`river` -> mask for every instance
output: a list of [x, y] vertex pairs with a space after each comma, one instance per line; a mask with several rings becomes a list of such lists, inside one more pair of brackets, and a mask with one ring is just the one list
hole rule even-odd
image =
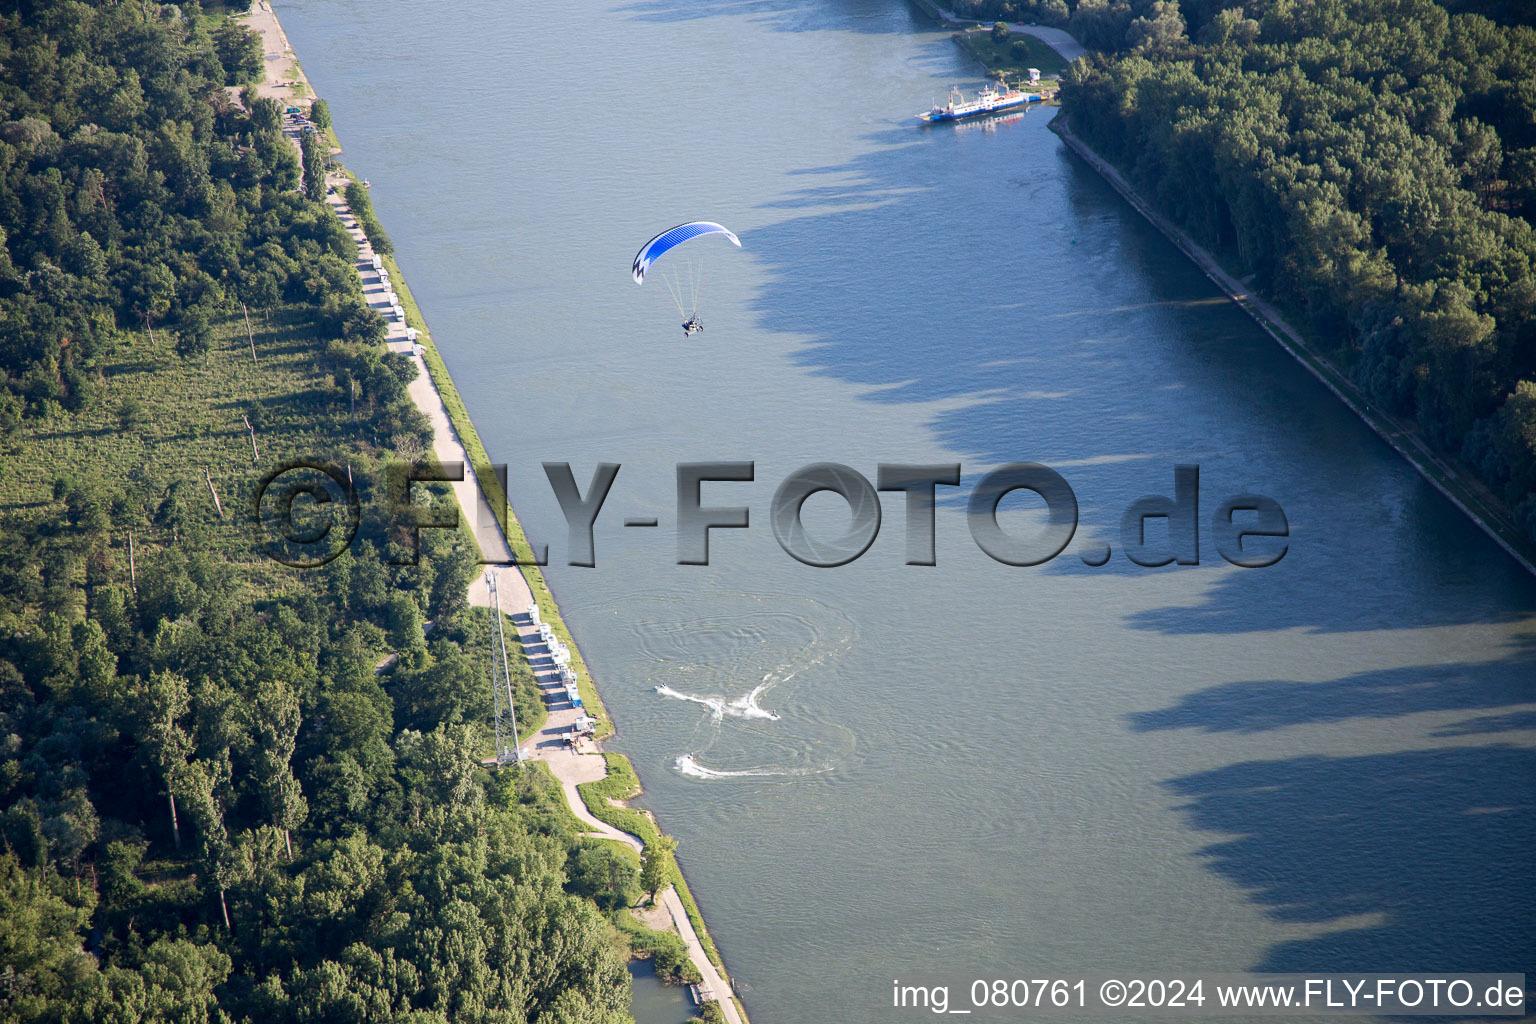
[[[399, 252], [399, 260], [492, 456], [509, 463], [517, 514], [558, 563], [547, 570], [638, 772], [680, 858], [756, 1024], [886, 1021], [891, 978], [1245, 970], [1536, 970], [1530, 851], [1536, 847], [1536, 584], [1243, 315], [1048, 131], [1045, 108], [986, 127], [918, 129], [910, 116], [980, 71], [900, 0], [651, 0], [528, 5], [377, 0], [293, 0], [277, 10]], [[905, 566], [902, 495], [887, 495], [880, 538], [856, 563], [822, 570], [797, 563], [776, 544], [767, 509], [780, 480], [816, 460], [846, 463], [873, 479], [879, 463], [962, 463], [965, 486], [940, 489], [936, 567]], [[992, 562], [969, 537], [964, 502], [980, 473], [1011, 461], [1043, 461], [1068, 479], [1081, 506], [1078, 536], [1056, 561], [1029, 569]], [[704, 333], [685, 341], [659, 280], [635, 287], [628, 266], [640, 242], [673, 223], [704, 217], [729, 224], [743, 248], [705, 238]], [[1120, 552], [1120, 513], [1140, 494], [1171, 494], [1178, 463], [1201, 466], [1201, 565], [1141, 568]], [[675, 463], [754, 460], [755, 482], [706, 484], [704, 504], [751, 506], [752, 528], [713, 532], [710, 567], [675, 565]], [[1271, 568], [1237, 570], [1215, 554], [1208, 516], [1223, 498], [1248, 491], [1279, 501], [1290, 522], [1289, 553]], [[623, 463], [596, 530], [596, 568], [567, 567], [565, 528], [540, 462], [569, 460], [583, 489], [597, 461]], [[805, 505], [812, 533], [836, 535], [848, 514], [826, 493]], [[1003, 501], [1003, 526], [1026, 533], [1038, 512], [1019, 491]], [[1116, 553], [1099, 569], [1077, 557], [1108, 542]], [[626, 516], [658, 516], [659, 529], [625, 529]]]

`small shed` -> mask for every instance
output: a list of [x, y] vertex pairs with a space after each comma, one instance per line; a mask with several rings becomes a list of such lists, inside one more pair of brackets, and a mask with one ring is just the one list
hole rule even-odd
[[1041, 71], [1037, 68], [1028, 68], [1027, 71], [1030, 83], [1035, 83], [1039, 81], [1041, 76]]

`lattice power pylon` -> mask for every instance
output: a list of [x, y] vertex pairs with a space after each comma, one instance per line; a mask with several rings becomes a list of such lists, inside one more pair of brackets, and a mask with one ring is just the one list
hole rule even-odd
[[[510, 670], [495, 571], [487, 571], [486, 580], [492, 604], [496, 637], [491, 675], [496, 743], [496, 762], [498, 766], [512, 763], [520, 768], [522, 756], [515, 718]], [[505, 739], [510, 731], [512, 744], [509, 749]], [[500, 655], [499, 673], [495, 658], [498, 650]]]

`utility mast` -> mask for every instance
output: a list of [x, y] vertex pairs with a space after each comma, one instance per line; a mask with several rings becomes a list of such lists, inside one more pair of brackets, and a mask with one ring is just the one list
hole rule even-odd
[[[495, 570], [488, 570], [485, 577], [492, 605], [496, 638], [491, 676], [496, 742], [496, 762], [499, 767], [511, 762], [520, 769], [522, 758], [513, 705], [513, 694]], [[498, 650], [500, 655], [499, 674], [495, 658]], [[509, 732], [512, 740], [511, 748], [507, 746], [506, 739]]]

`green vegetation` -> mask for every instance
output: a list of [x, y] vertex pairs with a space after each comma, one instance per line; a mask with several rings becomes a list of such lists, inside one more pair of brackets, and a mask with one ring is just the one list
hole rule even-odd
[[1005, 33], [1000, 36], [992, 29], [975, 29], [957, 33], [956, 39], [993, 73], [1009, 81], [1027, 80], [1027, 68], [1034, 68], [1040, 71], [1043, 79], [1054, 79], [1065, 69], [1066, 63], [1053, 49], [1036, 37], [1023, 33]]
[[214, 45], [220, 62], [225, 69], [225, 84], [233, 86], [250, 84], [260, 80], [264, 70], [264, 54], [260, 39], [237, 22], [223, 19], [213, 30]]
[[[982, 22], [1002, 21], [1035, 24], [1066, 29], [1086, 48], [1108, 52], [1131, 50], [1154, 52], [1189, 38], [1196, 38], [1199, 30], [1214, 21], [1225, 11], [1235, 11], [1259, 21], [1270, 10], [1306, 9], [1314, 4], [1292, 0], [1112, 0], [955, 0], [949, 5], [958, 18]], [[1536, 6], [1525, 0], [1442, 0], [1440, 6], [1455, 14], [1478, 14], [1506, 25], [1531, 25], [1536, 22]], [[932, 0], [918, 0], [920, 6], [936, 14]]]
[[1371, 402], [1410, 423], [1431, 448], [1454, 460], [1503, 500], [1528, 542], [1536, 539], [1536, 243], [1529, 220], [1536, 212], [1536, 30], [1502, 27], [1478, 14], [1452, 14], [1428, 0], [1276, 0], [1217, 10], [1218, 4], [1191, 4], [1189, 29], [1123, 57], [1098, 56], [1073, 65], [1061, 92], [1074, 132], [1121, 169], [1161, 211], [1287, 312]]
[[[637, 809], [617, 806], [611, 801], [626, 801], [642, 792], [632, 765], [624, 755], [605, 751], [607, 773], [604, 779], [579, 785], [578, 790], [589, 812], [599, 820], [639, 838], [647, 848], [662, 836], [650, 815]], [[724, 973], [723, 962], [704, 924], [700, 911], [674, 858], [669, 858], [672, 862], [672, 880], [691, 923], [708, 958]]]
[[310, 120], [320, 134], [325, 147], [324, 151], [328, 166], [337, 166], [330, 161], [332, 154], [341, 150], [341, 146], [335, 134], [331, 113], [325, 100], [317, 98], [311, 104], [309, 115]]
[[367, 188], [359, 182], [353, 181], [346, 186], [345, 193], [347, 204], [375, 252], [379, 255], [387, 257], [393, 254], [393, 246], [374, 212]]
[[[299, 165], [272, 100], [229, 97], [250, 46], [192, 4], [157, 9], [62, 2], [0, 17], [0, 323], [0, 659], [0, 1018], [16, 1022], [378, 1020], [620, 1024], [629, 1018], [626, 936], [581, 892], [604, 874], [544, 766], [487, 772], [491, 613], [465, 607], [476, 562], [468, 533], [423, 530], [415, 565], [411, 532], [388, 516], [384, 467], [428, 451], [427, 425], [404, 393], [414, 367], [381, 349], [382, 324], [361, 300], [351, 241], [324, 205], [299, 192]], [[308, 457], [341, 466], [363, 512], [351, 547], [325, 567], [303, 571], [274, 562], [251, 514], [265, 468]], [[543, 710], [525, 663], [513, 667], [521, 723], [534, 729]], [[429, 486], [415, 496], [420, 516], [451, 496]], [[326, 506], [314, 505], [298, 522], [324, 525]]]
[[641, 870], [639, 882], [640, 887], [647, 895], [650, 901], [654, 903], [659, 892], [665, 889], [671, 876], [675, 873], [675, 862], [673, 857], [678, 843], [673, 837], [663, 834], [646, 843], [641, 855]]
[[[650, 958], [658, 977], [667, 984], [696, 984], [702, 980], [702, 975], [689, 957], [686, 944], [675, 931], [657, 931], [646, 927], [626, 909], [612, 912], [611, 918], [616, 926], [625, 936], [635, 957]], [[633, 857], [633, 851], [625, 848]]]
[[[400, 660], [385, 674], [384, 683], [394, 702], [395, 718], [400, 727], [429, 730], [439, 725], [474, 725], [479, 729], [494, 718], [487, 673], [496, 656], [493, 613], [490, 609], [464, 608], [449, 625], [453, 633], [433, 631], [422, 640], [420, 627], [414, 628], [415, 641], [408, 647], [393, 642], [390, 647], [401, 652]], [[531, 669], [514, 647], [509, 645], [515, 717], [520, 736], [535, 735], [547, 719], [547, 709]], [[510, 632], [515, 628], [504, 615], [504, 629]]]
[[304, 192], [307, 198], [315, 202], [324, 202], [327, 188], [326, 173], [326, 156], [320, 136], [312, 130], [306, 130], [301, 137], [301, 162]]
[[1072, 8], [1076, 6], [1076, 0], [954, 0], [951, 7], [956, 16], [965, 19], [990, 22], [995, 21], [1044, 25], [1054, 27], [1066, 27]]
[[572, 857], [569, 872], [573, 891], [590, 899], [603, 910], [626, 909], [634, 904], [639, 894], [639, 859], [635, 851], [626, 844], [614, 840], [600, 839], [588, 839]]

